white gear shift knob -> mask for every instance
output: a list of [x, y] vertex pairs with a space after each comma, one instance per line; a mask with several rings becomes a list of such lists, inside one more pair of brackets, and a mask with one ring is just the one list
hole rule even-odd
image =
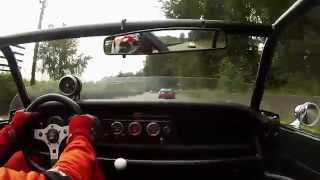
[[127, 166], [127, 160], [123, 158], [117, 158], [114, 162], [114, 166], [116, 170], [124, 170]]

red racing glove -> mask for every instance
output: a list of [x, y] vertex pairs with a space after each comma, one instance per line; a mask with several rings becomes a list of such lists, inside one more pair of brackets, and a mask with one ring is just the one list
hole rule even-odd
[[96, 125], [96, 117], [93, 116], [88, 114], [84, 114], [86, 115], [78, 115], [72, 116], [69, 120], [69, 131], [70, 135], [68, 141], [70, 142], [74, 137], [79, 136], [83, 136], [87, 138], [90, 142], [93, 142]]
[[13, 119], [11, 122], [8, 126], [12, 127], [12, 128], [15, 132], [16, 137], [19, 139], [25, 137], [26, 127], [31, 124], [37, 119], [38, 115], [38, 113], [34, 112], [25, 112], [20, 110], [20, 111], [15, 112], [14, 117], [13, 115]]
[[14, 116], [13, 119], [10, 124], [6, 125], [5, 127], [0, 130], [0, 162], [1, 160], [5, 161], [7, 157], [11, 157], [9, 155], [13, 153], [14, 146], [17, 145], [22, 144], [18, 142], [23, 140], [25, 139], [26, 127], [34, 121], [38, 115], [37, 113], [26, 112], [22, 111], [17, 111]]

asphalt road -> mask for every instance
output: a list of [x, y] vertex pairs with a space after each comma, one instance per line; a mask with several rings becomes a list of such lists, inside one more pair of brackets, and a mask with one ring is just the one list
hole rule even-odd
[[155, 93], [147, 92], [142, 94], [133, 96], [125, 97], [114, 99], [115, 100], [120, 101], [118, 100], [129, 101], [180, 101], [189, 102], [196, 101], [196, 99], [177, 93], [176, 95], [176, 99], [158, 99], [158, 93]]

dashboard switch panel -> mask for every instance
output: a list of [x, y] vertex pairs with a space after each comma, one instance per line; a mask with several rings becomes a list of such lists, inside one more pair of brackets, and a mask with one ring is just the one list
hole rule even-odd
[[131, 115], [121, 116], [101, 117], [103, 129], [104, 129], [103, 135], [103, 139], [100, 139], [105, 143], [113, 143], [120, 144], [127, 143], [132, 144], [136, 143], [143, 144], [166, 144], [172, 142], [174, 137], [175, 132], [173, 118], [169, 116], [161, 114], [160, 115], [137, 113]]

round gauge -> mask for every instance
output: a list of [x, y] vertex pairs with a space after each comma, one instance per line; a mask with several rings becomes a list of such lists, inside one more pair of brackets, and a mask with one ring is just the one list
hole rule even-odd
[[140, 123], [138, 122], [131, 122], [128, 127], [128, 131], [130, 135], [135, 136], [136, 136], [140, 135], [142, 131], [142, 127]]
[[119, 135], [124, 131], [124, 127], [122, 123], [118, 121], [114, 122], [111, 124], [111, 130], [114, 135]]
[[160, 128], [161, 128], [159, 124], [156, 122], [152, 122], [147, 125], [147, 129], [146, 130], [149, 136], [158, 136], [160, 133]]
[[75, 95], [75, 94], [80, 92], [81, 88], [80, 80], [74, 76], [68, 75], [66, 76], [65, 76], [60, 79], [59, 86], [60, 91], [64, 94], [62, 95], [70, 96]]

